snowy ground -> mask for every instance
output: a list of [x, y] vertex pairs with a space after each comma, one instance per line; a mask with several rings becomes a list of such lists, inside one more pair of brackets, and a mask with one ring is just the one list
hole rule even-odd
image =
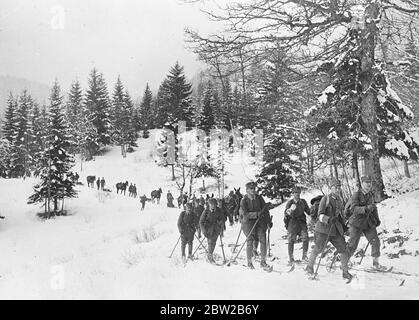
[[[419, 299], [419, 277], [389, 274], [377, 274], [357, 272], [358, 279], [347, 285], [341, 278], [340, 272], [330, 273], [320, 266], [319, 281], [308, 280], [300, 266], [291, 274], [285, 273], [287, 259], [285, 233], [282, 221], [283, 205], [273, 210], [274, 224], [271, 235], [272, 253], [280, 259], [272, 262], [274, 269], [281, 272], [266, 273], [258, 269], [251, 271], [243, 267], [244, 260], [240, 259], [238, 265], [219, 267], [206, 264], [203, 250], [198, 252], [199, 261], [190, 262], [184, 267], [180, 261], [180, 247], [177, 248], [172, 259], [168, 257], [179, 236], [176, 225], [179, 210], [166, 208], [164, 199], [168, 189], [178, 196], [170, 179], [169, 168], [159, 168], [153, 163], [153, 138], [141, 141], [137, 152], [130, 154], [124, 159], [120, 156], [118, 148], [111, 149], [106, 155], [84, 164], [81, 181], [88, 175], [104, 176], [112, 191], [116, 182], [128, 180], [136, 183], [140, 194], [146, 193], [148, 197], [150, 191], [159, 187], [163, 189], [163, 200], [160, 205], [147, 202], [145, 211], [140, 212], [139, 200], [113, 193], [105, 193], [79, 185], [79, 197], [68, 201], [67, 205], [70, 215], [46, 221], [39, 220], [35, 214], [41, 209], [25, 203], [35, 180], [0, 180], [0, 213], [6, 216], [6, 220], [0, 220], [0, 299], [250, 299]], [[419, 204], [419, 191], [409, 190], [404, 194], [387, 200], [379, 206], [383, 246], [383, 262], [405, 272], [419, 273], [419, 219], [417, 215]], [[245, 166], [236, 164], [231, 166], [227, 184], [231, 187], [243, 186], [246, 180], [252, 177], [253, 171], [243, 173]], [[234, 243], [239, 231], [239, 226], [227, 227], [224, 240], [227, 259], [232, 255], [228, 245]], [[362, 265], [371, 265], [369, 251]], [[296, 257], [301, 254], [301, 244], [296, 244]], [[221, 259], [221, 249], [218, 245], [216, 249], [217, 258]], [[308, 200], [318, 192], [303, 195]], [[363, 238], [360, 247], [365, 245]], [[403, 286], [398, 285], [404, 280]]]

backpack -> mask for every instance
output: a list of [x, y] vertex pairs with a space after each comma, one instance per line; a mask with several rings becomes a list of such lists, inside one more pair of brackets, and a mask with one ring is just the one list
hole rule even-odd
[[318, 196], [312, 199], [311, 201], [312, 205], [310, 209], [310, 216], [312, 220], [317, 221], [318, 217], [318, 211], [320, 206], [320, 202], [323, 197], [326, 197], [326, 208], [329, 206], [330, 200], [328, 195], [324, 195], [326, 196]]

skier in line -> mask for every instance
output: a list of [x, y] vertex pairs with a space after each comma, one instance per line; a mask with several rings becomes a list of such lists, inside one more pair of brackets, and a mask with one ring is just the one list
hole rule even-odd
[[141, 209], [141, 211], [143, 211], [145, 207], [145, 203], [147, 200], [147, 198], [145, 194], [144, 195], [140, 197], [140, 201], [142, 206]]
[[129, 197], [131, 197], [133, 194], [133, 184], [131, 183], [128, 188], [129, 193]]
[[204, 210], [202, 214], [199, 222], [200, 228], [203, 234], [207, 238], [208, 244], [208, 261], [211, 263], [215, 263], [213, 256], [218, 236], [222, 233], [223, 229], [224, 219], [222, 212], [217, 208], [217, 203], [216, 199], [212, 198], [209, 201], [209, 208]]
[[97, 189], [98, 190], [100, 190], [100, 178], [98, 177], [96, 181]]
[[371, 246], [371, 255], [373, 258], [373, 267], [378, 270], [387, 269], [379, 263], [380, 251], [380, 243], [376, 229], [381, 223], [378, 215], [378, 211], [375, 203], [374, 194], [372, 190], [372, 179], [368, 176], [363, 176], [361, 179], [361, 189], [356, 192], [352, 195], [351, 214], [349, 218], [349, 237], [348, 246], [351, 257], [357, 249], [361, 235], [364, 234]]
[[137, 189], [136, 184], [134, 184], [132, 190], [132, 195], [135, 199], [137, 196]]
[[314, 266], [317, 256], [327, 244], [326, 241], [330, 241], [340, 254], [342, 273], [343, 278], [346, 279], [351, 280], [353, 276], [348, 271], [349, 251], [346, 245], [344, 235], [344, 224], [342, 215], [344, 207], [343, 201], [340, 195], [341, 193], [341, 182], [334, 178], [331, 182], [331, 192], [322, 198], [319, 206], [318, 219], [315, 229], [316, 239], [314, 248], [311, 252], [307, 266], [305, 270], [310, 275], [314, 274]]
[[285, 219], [287, 220], [288, 242], [288, 247], [289, 263], [291, 266], [294, 262], [294, 245], [299, 233], [303, 243], [303, 247], [302, 260], [307, 260], [307, 253], [309, 245], [309, 241], [306, 218], [305, 214], [310, 215], [310, 209], [306, 201], [306, 200], [300, 198], [301, 192], [301, 187], [295, 187], [292, 191], [293, 198], [288, 201], [286, 205], [285, 212]]
[[105, 186], [105, 180], [103, 176], [102, 179], [100, 181], [101, 190], [103, 191]]
[[[260, 244], [261, 258], [260, 266], [263, 268], [269, 268], [269, 266], [266, 262], [267, 247], [266, 238], [266, 232], [270, 217], [268, 210], [261, 211], [265, 208], [265, 202], [262, 197], [256, 193], [256, 185], [253, 181], [246, 184], [246, 194], [242, 199], [240, 203], [240, 213], [241, 227], [247, 238], [247, 251], [246, 249], [248, 268], [254, 269], [252, 258], [254, 247], [254, 241], [257, 239]], [[254, 228], [254, 226], [257, 221], [257, 224]], [[250, 233], [251, 229], [253, 233]]]
[[181, 248], [182, 260], [186, 263], [186, 257], [185, 252], [186, 244], [188, 244], [188, 259], [193, 259], [192, 254], [193, 243], [196, 226], [197, 222], [195, 214], [193, 212], [193, 208], [192, 203], [187, 203], [185, 206], [185, 210], [181, 211], [178, 220], [177, 224], [181, 237]]

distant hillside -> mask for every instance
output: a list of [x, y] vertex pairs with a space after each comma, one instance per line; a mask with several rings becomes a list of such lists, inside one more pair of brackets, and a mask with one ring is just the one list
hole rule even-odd
[[33, 98], [41, 104], [48, 101], [48, 97], [50, 92], [50, 88], [46, 85], [41, 83], [31, 81], [23, 78], [19, 78], [10, 76], [4, 76], [0, 75], [0, 120], [4, 113], [6, 106], [7, 99], [10, 91], [15, 95], [19, 95], [23, 89], [27, 89]]

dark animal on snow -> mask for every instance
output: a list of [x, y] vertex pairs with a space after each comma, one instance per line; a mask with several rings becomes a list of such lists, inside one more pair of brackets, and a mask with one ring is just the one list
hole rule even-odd
[[235, 203], [234, 214], [233, 212], [235, 222], [238, 222], [239, 218], [239, 211], [241, 199], [243, 198], [243, 196], [240, 191], [240, 186], [238, 189], [234, 188], [235, 194], [234, 192], [233, 198], [235, 202]]
[[116, 184], [117, 193], [118, 195], [119, 191], [121, 191], [121, 195], [123, 191], [124, 195], [126, 194], [126, 190], [128, 185], [128, 181], [125, 182], [120, 182]]
[[151, 197], [153, 204], [154, 202], [154, 200], [157, 199], [157, 204], [159, 204], [162, 192], [162, 189], [160, 188], [157, 190], [153, 190], [151, 193]]
[[88, 188], [89, 187], [95, 188], [94, 187], [94, 182], [96, 181], [96, 177], [94, 176], [87, 176], [86, 180], [87, 179]]

